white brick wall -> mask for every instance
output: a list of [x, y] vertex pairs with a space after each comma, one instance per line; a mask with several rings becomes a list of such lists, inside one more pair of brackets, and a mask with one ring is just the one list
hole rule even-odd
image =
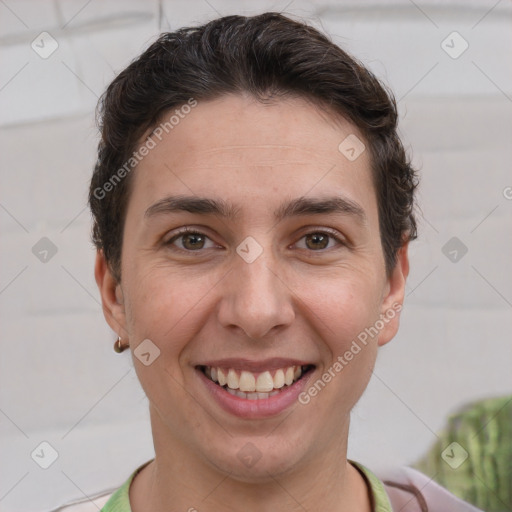
[[[220, 14], [253, 13], [284, 8], [288, 2], [260, 2], [255, 12], [254, 2], [183, 0], [164, 2], [161, 17], [158, 2], [6, 0], [0, 3], [0, 224], [2, 237], [0, 275], [1, 336], [0, 341], [0, 511], [48, 510], [67, 500], [119, 485], [137, 465], [153, 456], [146, 400], [136, 378], [128, 355], [117, 356], [111, 349], [114, 336], [105, 325], [93, 276], [94, 251], [89, 241], [90, 217], [86, 205], [87, 184], [93, 164], [97, 139], [93, 113], [96, 101], [116, 72], [121, 70], [163, 30], [206, 21]], [[496, 2], [416, 2], [421, 10], [408, 1], [384, 2], [296, 1], [286, 11], [313, 21], [386, 80], [401, 100], [402, 131], [423, 171], [420, 198], [425, 220], [420, 223], [421, 238], [411, 246], [412, 266], [401, 330], [395, 340], [381, 350], [374, 378], [353, 415], [349, 455], [375, 469], [387, 463], [408, 464], [427, 449], [448, 413], [468, 400], [510, 393], [511, 347], [510, 343], [512, 239], [510, 235], [512, 204], [502, 193], [511, 184], [512, 92], [510, 51], [512, 47], [512, 6], [504, 3], [485, 15]], [[48, 470], [40, 469], [29, 456], [43, 439], [53, 444], [60, 456]], [[454, 60], [441, 49], [441, 41], [456, 30], [470, 43], [466, 53]], [[44, 30], [58, 42], [58, 50], [44, 60], [29, 45]], [[440, 250], [455, 235], [469, 248], [467, 255], [455, 265]], [[51, 239], [58, 251], [46, 264], [36, 259], [31, 248], [43, 237]]]

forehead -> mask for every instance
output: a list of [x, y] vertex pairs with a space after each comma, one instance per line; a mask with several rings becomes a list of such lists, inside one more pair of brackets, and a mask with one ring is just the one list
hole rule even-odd
[[197, 195], [203, 197], [230, 197], [242, 210], [271, 202], [277, 203], [279, 196], [331, 195], [339, 193], [359, 202], [366, 209], [372, 210], [375, 200], [370, 168], [369, 152], [365, 150], [355, 159], [349, 159], [343, 151], [347, 141], [359, 141], [358, 152], [364, 143], [362, 136], [353, 124], [342, 118], [335, 119], [302, 98], [289, 98], [268, 104], [264, 104], [251, 97], [240, 95], [229, 95], [213, 100], [200, 102], [194, 107], [181, 112], [170, 112], [163, 116], [162, 123], [168, 121], [174, 113], [173, 124], [159, 124], [150, 135], [156, 144], [136, 167], [132, 199], [147, 205], [171, 194]]

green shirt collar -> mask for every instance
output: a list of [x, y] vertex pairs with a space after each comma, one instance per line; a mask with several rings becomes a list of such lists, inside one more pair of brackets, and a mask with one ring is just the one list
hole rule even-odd
[[374, 473], [360, 463], [353, 461], [349, 459], [349, 462], [358, 469], [359, 469], [365, 479], [370, 490], [371, 502], [373, 512], [394, 512], [383, 484]]
[[[368, 468], [359, 463], [349, 459], [349, 462], [360, 471], [369, 486], [373, 512], [393, 512], [389, 499], [383, 484], [376, 475], [371, 472]], [[152, 461], [152, 459], [135, 470], [120, 488], [115, 491], [100, 512], [131, 512], [129, 497], [129, 491], [130, 485], [136, 474]]]

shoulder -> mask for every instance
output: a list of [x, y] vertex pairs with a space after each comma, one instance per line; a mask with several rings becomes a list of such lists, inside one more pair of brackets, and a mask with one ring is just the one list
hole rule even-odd
[[[375, 492], [381, 484], [387, 495], [393, 511], [408, 512], [444, 512], [448, 510], [452, 512], [484, 512], [469, 503], [460, 499], [438, 484], [426, 475], [415, 469], [405, 466], [372, 472], [360, 463], [356, 463], [357, 467], [361, 468], [371, 480], [372, 489]], [[79, 500], [71, 502], [51, 511], [53, 512], [97, 512], [103, 508], [117, 490], [113, 489]], [[133, 477], [143, 466], [134, 472], [123, 486], [124, 488], [130, 482]]]
[[452, 512], [484, 512], [471, 504], [457, 497], [423, 473], [408, 466], [404, 466], [396, 468], [383, 470], [374, 473], [382, 482], [387, 493], [394, 510], [399, 510], [403, 512], [444, 512], [448, 510]]
[[96, 512], [101, 511], [106, 512], [107, 510], [113, 512], [130, 512], [129, 491], [130, 485], [135, 476], [145, 467], [155, 459], [151, 459], [146, 462], [135, 469], [129, 476], [127, 480], [119, 487], [103, 491], [94, 495], [65, 504], [58, 508], [50, 512]]
[[52, 512], [98, 512], [108, 501], [115, 491], [116, 490], [112, 490], [97, 494], [88, 498], [73, 501], [58, 508], [51, 511]]

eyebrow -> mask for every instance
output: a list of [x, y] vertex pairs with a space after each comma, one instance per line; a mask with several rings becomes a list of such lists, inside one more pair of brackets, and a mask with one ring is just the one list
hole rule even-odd
[[[296, 216], [328, 214], [340, 214], [352, 216], [358, 219], [361, 223], [365, 223], [367, 219], [363, 208], [353, 200], [339, 196], [329, 197], [300, 197], [283, 204], [274, 212], [274, 216], [277, 221]], [[220, 199], [206, 198], [195, 196], [178, 195], [165, 197], [152, 205], [146, 210], [144, 216], [148, 218], [159, 215], [180, 212], [186, 212], [207, 215], [215, 215], [230, 220], [234, 220], [240, 211], [239, 207]]]

